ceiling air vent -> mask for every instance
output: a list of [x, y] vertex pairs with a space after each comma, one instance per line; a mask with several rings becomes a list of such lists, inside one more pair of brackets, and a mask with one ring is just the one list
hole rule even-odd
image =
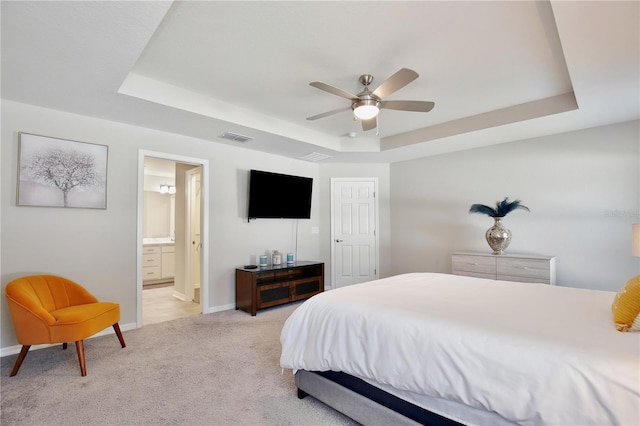
[[253, 139], [255, 138], [247, 136], [231, 132], [224, 132], [220, 137], [224, 139], [230, 140], [243, 143]]
[[331, 156], [315, 152], [313, 152], [300, 157], [297, 157], [298, 159], [313, 162], [321, 161], [331, 157]]

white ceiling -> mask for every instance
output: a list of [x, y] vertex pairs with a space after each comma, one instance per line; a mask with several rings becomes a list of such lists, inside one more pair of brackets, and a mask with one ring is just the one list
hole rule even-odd
[[[640, 4], [635, 1], [495, 1], [325, 2], [233, 1], [1, 2], [2, 34], [2, 98], [297, 158], [315, 151], [332, 156], [324, 162], [390, 162], [636, 119], [640, 118]], [[437, 104], [430, 113], [381, 110], [378, 131], [364, 132], [349, 111], [310, 122], [306, 117], [350, 105], [348, 100], [313, 88], [307, 83], [318, 80], [353, 93], [360, 92], [359, 74], [373, 74], [372, 89], [402, 67], [415, 69], [421, 77], [385, 99], [394, 100], [429, 100]], [[255, 138], [244, 143], [220, 139], [221, 134], [228, 131]]]

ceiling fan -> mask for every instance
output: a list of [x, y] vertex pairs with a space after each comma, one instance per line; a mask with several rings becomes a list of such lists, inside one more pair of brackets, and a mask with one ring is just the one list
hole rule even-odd
[[352, 104], [348, 107], [340, 108], [306, 118], [309, 120], [315, 120], [349, 110], [353, 110], [355, 118], [360, 118], [364, 132], [377, 127], [377, 116], [381, 108], [389, 109], [419, 112], [429, 112], [435, 107], [435, 102], [423, 101], [393, 100], [385, 101], [384, 98], [415, 80], [419, 75], [411, 69], [402, 68], [378, 86], [373, 92], [368, 89], [373, 80], [373, 76], [369, 74], [360, 75], [359, 81], [364, 87], [363, 91], [355, 95], [322, 82], [317, 81], [309, 83], [311, 86], [350, 100]]

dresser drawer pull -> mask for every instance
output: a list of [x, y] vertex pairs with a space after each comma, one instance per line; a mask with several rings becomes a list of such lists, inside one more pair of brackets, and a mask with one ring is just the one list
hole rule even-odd
[[478, 265], [478, 263], [474, 262], [468, 262], [465, 264], [470, 265]]

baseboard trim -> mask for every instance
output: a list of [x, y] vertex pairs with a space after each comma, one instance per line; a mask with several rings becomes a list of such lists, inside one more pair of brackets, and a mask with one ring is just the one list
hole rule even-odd
[[175, 298], [181, 301], [187, 301], [186, 295], [184, 293], [174, 290], [172, 294], [174, 298]]
[[235, 302], [231, 304], [223, 305], [219, 306], [211, 307], [205, 310], [203, 310], [203, 314], [207, 314], [219, 312], [228, 310], [235, 309]]
[[[0, 357], [18, 354], [23, 346], [21, 345], [15, 345], [8, 347], [4, 348], [0, 348]], [[108, 327], [102, 331], [88, 338], [90, 339], [96, 337], [112, 334], [116, 334], [112, 327]], [[121, 331], [127, 331], [132, 330], [137, 328], [135, 321], [134, 323], [120, 324]], [[31, 345], [30, 351], [61, 345], [59, 344], [49, 344]]]

